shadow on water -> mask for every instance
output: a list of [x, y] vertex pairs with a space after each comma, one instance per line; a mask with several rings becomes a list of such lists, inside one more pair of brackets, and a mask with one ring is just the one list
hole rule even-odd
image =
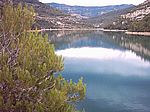
[[80, 31], [77, 32], [61, 31], [59, 32], [46, 32], [49, 34], [49, 38], [50, 42], [54, 44], [56, 48], [56, 53], [63, 56], [65, 60], [64, 62], [65, 66], [65, 70], [62, 72], [63, 76], [67, 79], [72, 79], [76, 82], [80, 77], [84, 77], [84, 81], [87, 85], [87, 92], [85, 100], [84, 100], [76, 106], [80, 109], [84, 108], [86, 112], [149, 112], [150, 110], [150, 49], [150, 38], [143, 36], [135, 36], [127, 35], [123, 33], [112, 33], [108, 32], [106, 33], [98, 31], [88, 31], [84, 32]]

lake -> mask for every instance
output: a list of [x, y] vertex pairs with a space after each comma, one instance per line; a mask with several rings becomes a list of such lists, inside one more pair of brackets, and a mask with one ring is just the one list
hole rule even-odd
[[64, 70], [61, 74], [67, 79], [72, 79], [76, 82], [80, 77], [84, 77], [84, 82], [87, 86], [87, 91], [86, 96], [84, 100], [77, 104], [77, 108], [81, 110], [83, 109], [87, 112], [150, 112], [150, 38], [143, 36], [135, 36], [127, 35], [123, 33], [113, 33], [109, 32], [105, 33], [100, 31], [94, 31], [80, 32], [82, 31], [74, 32], [67, 32], [63, 31], [58, 33], [52, 32], [48, 32], [50, 41], [55, 44], [56, 50], [56, 54], [64, 56]]

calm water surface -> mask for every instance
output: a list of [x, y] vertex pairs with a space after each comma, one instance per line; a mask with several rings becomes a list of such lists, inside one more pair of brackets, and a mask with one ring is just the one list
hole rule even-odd
[[76, 82], [80, 77], [84, 77], [84, 81], [87, 85], [87, 92], [85, 100], [78, 104], [77, 107], [80, 109], [84, 108], [86, 112], [150, 112], [150, 37], [138, 36], [131, 36], [119, 33], [114, 33], [92, 32], [61, 32], [57, 34], [50, 34], [49, 32], [51, 42], [55, 44], [57, 53], [58, 55], [62, 55], [64, 57], [65, 69], [62, 73], [66, 79], [72, 79]]

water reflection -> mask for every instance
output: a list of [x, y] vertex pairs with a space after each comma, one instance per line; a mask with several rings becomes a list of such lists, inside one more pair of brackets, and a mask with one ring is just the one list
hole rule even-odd
[[[150, 75], [147, 71], [147, 73], [142, 73], [150, 69], [150, 63], [147, 61], [145, 61], [143, 60], [134, 53], [128, 50], [124, 51], [112, 49], [97, 47], [98, 48], [84, 47], [81, 48], [73, 48], [62, 50], [60, 50], [56, 52], [58, 55], [62, 55], [65, 59], [66, 64], [71, 61], [71, 60], [75, 62], [75, 63], [72, 65], [76, 67], [77, 66], [79, 65], [86, 68], [88, 68], [91, 70], [88, 72], [106, 72], [107, 70], [107, 74], [109, 72], [110, 74], [114, 73], [122, 75]], [[132, 74], [128, 73], [129, 69], [133, 71]], [[84, 73], [83, 69], [79, 71], [81, 72], [82, 70]], [[133, 69], [137, 68], [136, 69], [136, 70]], [[105, 66], [107, 67], [102, 67]], [[75, 69], [77, 68], [73, 68]], [[89, 63], [91, 64], [88, 64]]]
[[127, 50], [109, 49], [111, 48], [107, 49], [109, 48], [95, 47], [82, 47], [78, 48], [71, 48], [63, 50], [59, 50], [56, 52], [58, 55], [62, 55], [64, 57], [80, 58], [96, 59], [107, 60], [111, 60], [115, 59], [120, 60], [130, 60], [139, 62], [139, 59], [142, 63], [144, 61], [142, 60], [141, 59], [141, 58], [137, 56], [134, 52]]
[[148, 37], [143, 36], [139, 36], [127, 35], [123, 33], [112, 33], [110, 32], [104, 33], [100, 31], [94, 31], [96, 32], [90, 31], [77, 31], [79, 32], [73, 31], [75, 32], [69, 31], [61, 31], [57, 32], [45, 32], [49, 34], [49, 38], [51, 42], [55, 44], [56, 49], [59, 50], [72, 47], [74, 48], [79, 47], [89, 46], [93, 47], [97, 47], [97, 46], [101, 47], [110, 48], [127, 49], [131, 50], [144, 59], [149, 60], [150, 60], [150, 38]]
[[111, 37], [113, 34], [113, 40], [121, 46], [122, 46], [135, 52], [136, 52], [136, 54], [144, 58], [145, 59], [146, 59], [150, 60], [150, 43], [149, 45], [150, 41], [150, 37], [146, 36], [148, 37], [144, 36], [136, 36], [123, 34], [113, 33], [107, 33], [105, 34]]
[[150, 94], [149, 96], [150, 90], [150, 56], [149, 54], [150, 50], [150, 38], [141, 36], [130, 36], [120, 33], [114, 33], [92, 32], [63, 32], [62, 34], [60, 33], [57, 37], [56, 32], [55, 36], [50, 35], [50, 41], [55, 44], [57, 53], [59, 55], [63, 55], [65, 60], [65, 69], [62, 73], [66, 79], [71, 79], [77, 81], [81, 76], [84, 77], [84, 81], [87, 85], [87, 92], [85, 100], [81, 102], [78, 106], [79, 109], [84, 108], [86, 112], [149, 112], [150, 108]]

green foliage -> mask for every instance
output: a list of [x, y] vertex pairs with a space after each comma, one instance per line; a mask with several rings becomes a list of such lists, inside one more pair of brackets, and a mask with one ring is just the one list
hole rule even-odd
[[132, 20], [120, 18], [114, 23], [116, 24], [111, 24], [104, 28], [109, 29], [118, 29], [122, 30], [120, 29], [136, 32], [150, 32], [150, 23], [149, 25], [150, 21], [150, 14], [146, 16], [141, 20]]
[[150, 32], [150, 14], [148, 15], [141, 20], [140, 21], [136, 21], [132, 22], [132, 23], [129, 28], [129, 31], [133, 31], [142, 32]]
[[13, 5], [11, 4], [5, 4], [2, 10], [2, 15], [3, 13], [2, 17], [1, 30], [4, 30], [5, 32], [9, 31], [16, 34], [19, 32], [23, 32], [24, 30], [28, 30], [30, 29], [32, 24], [33, 24], [34, 18], [33, 20], [34, 15], [33, 17], [34, 13], [34, 9], [31, 7], [30, 6], [28, 11], [28, 7], [26, 4], [25, 7], [22, 7], [20, 3], [17, 8], [13, 8]]
[[71, 81], [73, 80], [68, 81], [64, 79], [61, 75], [55, 75], [59, 72], [63, 70], [63, 60], [62, 56], [56, 56], [54, 46], [48, 42], [48, 35], [43, 36], [37, 32], [33, 33], [26, 31], [30, 30], [33, 20], [34, 12], [32, 8], [27, 9], [27, 6], [23, 7], [20, 5], [16, 8], [9, 4], [4, 6], [2, 10], [3, 14], [0, 24], [1, 25], [0, 30], [0, 35], [1, 33], [0, 40], [0, 111], [11, 112], [76, 112], [73, 102], [75, 102], [83, 99], [85, 95], [86, 88], [83, 82], [82, 77], [77, 84]]
[[120, 18], [116, 20], [114, 25], [113, 23], [112, 25], [112, 23], [106, 26], [105, 29], [113, 29], [126, 30], [129, 28], [130, 24], [131, 23], [129, 19]]

